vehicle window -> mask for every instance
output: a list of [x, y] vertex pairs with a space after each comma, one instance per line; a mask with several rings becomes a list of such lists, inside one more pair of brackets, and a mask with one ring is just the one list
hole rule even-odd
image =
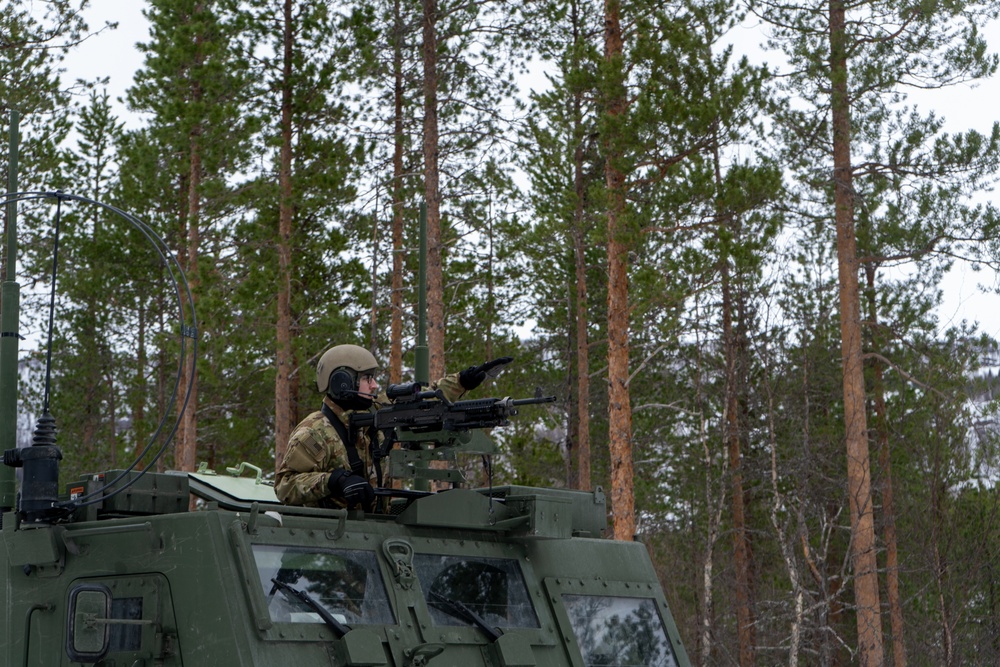
[[[135, 624], [115, 624], [110, 625], [110, 652], [139, 651], [141, 647], [142, 633], [142, 626]], [[111, 618], [118, 619], [139, 620], [143, 618], [142, 607], [143, 597], [117, 597], [112, 599]]]
[[374, 552], [357, 550], [325, 550], [286, 546], [253, 544], [253, 553], [272, 621], [298, 623], [323, 623], [319, 614], [307, 604], [291, 596], [272, 580], [276, 580], [303, 592], [328, 611], [339, 621], [350, 626], [355, 624], [392, 625], [395, 621], [379, 571]]
[[573, 595], [563, 595], [562, 600], [567, 610], [573, 630], [582, 653], [585, 665], [592, 667], [676, 667], [677, 663], [662, 622], [657, 612], [654, 600], [643, 598]]
[[414, 559], [415, 570], [431, 615], [435, 625], [459, 626], [472, 624], [441, 608], [442, 604], [459, 603], [476, 614], [492, 627], [505, 628], [538, 628], [539, 623], [530, 599], [519, 564], [514, 559], [485, 558], [431, 554], [415, 554]]

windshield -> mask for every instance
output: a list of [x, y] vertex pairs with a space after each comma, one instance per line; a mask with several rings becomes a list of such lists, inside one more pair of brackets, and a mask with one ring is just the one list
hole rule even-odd
[[562, 599], [567, 611], [575, 635], [587, 667], [676, 667], [677, 663], [653, 599], [644, 598], [574, 595], [563, 595]]
[[378, 568], [374, 552], [357, 550], [332, 549], [328, 550], [274, 545], [252, 545], [259, 577], [272, 621], [291, 623], [324, 623], [323, 619], [308, 604], [282, 593], [272, 578], [305, 593], [330, 613], [336, 620], [349, 626], [357, 624], [392, 625], [395, 621]]
[[518, 562], [512, 559], [488, 558], [431, 554], [416, 554], [413, 559], [417, 575], [435, 625], [469, 625], [474, 623], [447, 610], [447, 601], [460, 604], [473, 612], [492, 628], [539, 628], [538, 619], [532, 606]]

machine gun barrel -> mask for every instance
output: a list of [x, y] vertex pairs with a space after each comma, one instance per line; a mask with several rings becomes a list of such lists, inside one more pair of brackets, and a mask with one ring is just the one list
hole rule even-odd
[[556, 396], [537, 396], [537, 397], [521, 399], [511, 399], [511, 406], [516, 406], [532, 404], [538, 404], [554, 402], [556, 401]]

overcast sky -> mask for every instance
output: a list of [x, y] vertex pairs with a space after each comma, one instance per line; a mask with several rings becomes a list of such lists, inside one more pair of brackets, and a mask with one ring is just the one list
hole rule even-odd
[[[108, 21], [120, 22], [117, 30], [107, 31], [89, 40], [67, 62], [67, 78], [106, 76], [111, 77], [107, 89], [113, 99], [123, 98], [135, 72], [142, 64], [142, 56], [135, 47], [136, 42], [148, 41], [148, 25], [141, 12], [146, 3], [131, 0], [95, 0], [85, 14], [92, 31]], [[974, 273], [959, 267], [951, 272], [942, 286], [945, 293], [945, 303], [939, 312], [941, 327], [947, 327], [965, 320], [979, 322], [983, 331], [1000, 340], [1000, 296], [994, 292], [984, 293], [979, 287], [997, 288], [997, 277], [991, 272]], [[925, 109], [933, 109], [947, 120], [947, 130], [954, 132], [975, 129], [987, 134], [998, 115], [994, 110], [1000, 97], [1000, 76], [976, 86], [958, 85], [939, 91], [911, 95], [910, 101]], [[752, 47], [760, 42], [759, 31], [752, 23], [733, 36], [739, 44], [746, 44], [751, 58], [777, 60], [777, 56], [765, 54]], [[994, 23], [982, 29], [993, 52], [1000, 50], [1000, 23]], [[123, 104], [118, 104], [118, 112], [128, 127], [137, 127], [142, 119], [129, 115]], [[983, 200], [992, 199], [992, 193], [982, 193]]]

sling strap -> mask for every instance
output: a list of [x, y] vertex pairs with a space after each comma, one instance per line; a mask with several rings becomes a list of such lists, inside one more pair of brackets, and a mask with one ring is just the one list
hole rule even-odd
[[341, 421], [328, 405], [325, 402], [322, 406], [323, 414], [337, 432], [345, 447], [353, 474], [360, 476], [367, 479], [364, 463], [361, 459], [353, 440], [349, 437], [347, 429]]

